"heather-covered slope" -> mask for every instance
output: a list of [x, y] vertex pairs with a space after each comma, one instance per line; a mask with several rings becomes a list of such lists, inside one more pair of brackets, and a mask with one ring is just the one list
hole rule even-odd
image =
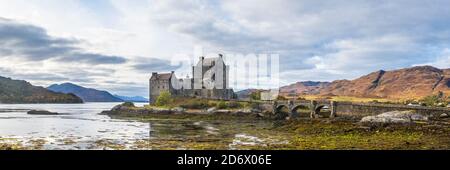
[[52, 85], [47, 88], [48, 89], [52, 91], [66, 93], [72, 93], [76, 95], [81, 98], [84, 102], [123, 102], [123, 100], [116, 97], [106, 91], [102, 91], [90, 88], [87, 88], [70, 83], [66, 83], [58, 85], [56, 84]]
[[320, 89], [320, 95], [352, 96], [361, 97], [371, 97], [394, 98], [420, 98], [441, 92], [443, 92], [448, 95], [450, 91], [450, 70], [448, 69], [443, 70], [429, 66], [417, 66], [419, 67], [407, 68], [398, 70], [388, 71], [381, 70], [367, 75], [354, 80], [340, 80], [332, 82], [331, 84], [324, 88]]
[[0, 103], [10, 103], [14, 104], [19, 103], [82, 103], [83, 101], [78, 97], [73, 94], [67, 94], [50, 91], [42, 87], [34, 86], [28, 82], [21, 80], [13, 80], [9, 78], [1, 77], [0, 75]]
[[304, 94], [309, 95], [319, 94], [320, 92], [319, 90], [323, 88], [328, 86], [331, 83], [327, 82], [318, 82], [310, 81], [306, 81], [304, 82], [297, 82], [297, 83], [286, 86], [280, 88], [280, 91], [281, 95], [285, 96], [294, 95], [300, 95]]

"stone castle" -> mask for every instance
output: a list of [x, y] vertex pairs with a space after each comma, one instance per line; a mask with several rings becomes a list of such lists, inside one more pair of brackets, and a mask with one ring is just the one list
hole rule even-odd
[[178, 79], [173, 71], [170, 73], [161, 73], [153, 72], [150, 81], [149, 92], [150, 90], [150, 103], [154, 103], [162, 91], [167, 91], [174, 97], [183, 97], [200, 98], [213, 99], [228, 100], [236, 98], [236, 96], [233, 89], [229, 88], [229, 67], [225, 63], [221, 54], [219, 57], [211, 58], [200, 57], [198, 64], [192, 67], [192, 78]]

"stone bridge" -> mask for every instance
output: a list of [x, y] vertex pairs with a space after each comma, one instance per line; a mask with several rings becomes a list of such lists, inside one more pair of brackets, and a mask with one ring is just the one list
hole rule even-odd
[[301, 109], [308, 109], [310, 113], [309, 117], [312, 118], [319, 118], [319, 113], [323, 110], [321, 109], [326, 109], [330, 111], [329, 117], [333, 119], [336, 115], [336, 109], [337, 103], [333, 101], [317, 101], [313, 100], [309, 101], [305, 100], [301, 100], [297, 101], [277, 101], [273, 102], [273, 109], [272, 113], [276, 115], [282, 114], [281, 112], [283, 108], [289, 109], [288, 110], [288, 115], [284, 115], [292, 118], [299, 117], [299, 113], [298, 110]]
[[[292, 118], [299, 117], [299, 109], [305, 109], [309, 111], [309, 117], [312, 118], [326, 117], [333, 118], [339, 116], [354, 116], [359, 117], [376, 115], [392, 111], [405, 111], [412, 110], [418, 113], [423, 114], [429, 116], [433, 118], [438, 118], [441, 114], [446, 114], [450, 116], [450, 108], [440, 107], [409, 106], [396, 104], [388, 104], [366, 103], [339, 102], [333, 101], [297, 100], [291, 100], [289, 101], [282, 101], [264, 102], [260, 102], [260, 106], [265, 108], [265, 110], [269, 110], [276, 115], [281, 116]], [[287, 113], [283, 113], [282, 111], [283, 107], [289, 111]], [[323, 115], [324, 111], [326, 111], [327, 115]], [[286, 114], [288, 115], [281, 115]]]

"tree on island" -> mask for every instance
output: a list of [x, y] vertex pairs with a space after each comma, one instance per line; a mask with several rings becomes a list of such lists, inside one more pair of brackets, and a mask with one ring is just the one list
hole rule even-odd
[[448, 98], [445, 97], [444, 93], [440, 91], [438, 94], [434, 95], [427, 96], [420, 100], [421, 103], [426, 106], [433, 106], [446, 107], [448, 104]]
[[255, 100], [261, 100], [261, 91], [257, 91], [250, 94], [250, 99]]
[[169, 104], [172, 100], [172, 99], [171, 95], [169, 91], [162, 91], [157, 99], [155, 103], [156, 106], [165, 106]]

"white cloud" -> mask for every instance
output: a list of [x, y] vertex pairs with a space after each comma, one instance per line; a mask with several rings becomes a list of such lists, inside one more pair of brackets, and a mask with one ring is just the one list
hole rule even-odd
[[[423, 63], [428, 63], [440, 67], [449, 67], [448, 56], [445, 52], [450, 44], [450, 15], [448, 11], [449, 1], [442, 0], [422, 1], [418, 0], [380, 1], [356, 1], [338, 0], [334, 1], [282, 0], [243, 0], [238, 2], [230, 0], [220, 1], [194, 0], [144, 0], [140, 1], [118, 0], [85, 1], [69, 0], [61, 1], [57, 0], [0, 0], [0, 17], [6, 18], [45, 29], [50, 37], [80, 40], [75, 46], [88, 52], [108, 56], [124, 56], [129, 62], [112, 67], [100, 66], [93, 67], [85, 65], [72, 66], [58, 61], [32, 61], [15, 58], [7, 62], [0, 63], [0, 68], [10, 70], [8, 74], [28, 78], [35, 83], [44, 85], [54, 83], [44, 78], [34, 79], [29, 76], [33, 71], [45, 75], [55, 75], [70, 81], [72, 77], [67, 72], [82, 70], [87, 74], [92, 74], [86, 82], [78, 82], [132, 95], [146, 95], [147, 88], [140, 90], [131, 87], [146, 87], [149, 74], [145, 74], [135, 69], [136, 64], [151, 66], [152, 58], [166, 60], [179, 53], [192, 55], [194, 46], [202, 44], [206, 52], [255, 53], [277, 53], [281, 54], [282, 83], [288, 83], [305, 80], [319, 80], [350, 79], [380, 69], [391, 69], [411, 66]], [[95, 74], [106, 69], [111, 71], [110, 75]], [[2, 50], [6, 54], [12, 51]]]
[[419, 65], [428, 65], [433, 66], [439, 68], [446, 69], [450, 68], [450, 48], [445, 48], [440, 52], [436, 58], [432, 59], [432, 61], [427, 63], [421, 64], [416, 64]]

